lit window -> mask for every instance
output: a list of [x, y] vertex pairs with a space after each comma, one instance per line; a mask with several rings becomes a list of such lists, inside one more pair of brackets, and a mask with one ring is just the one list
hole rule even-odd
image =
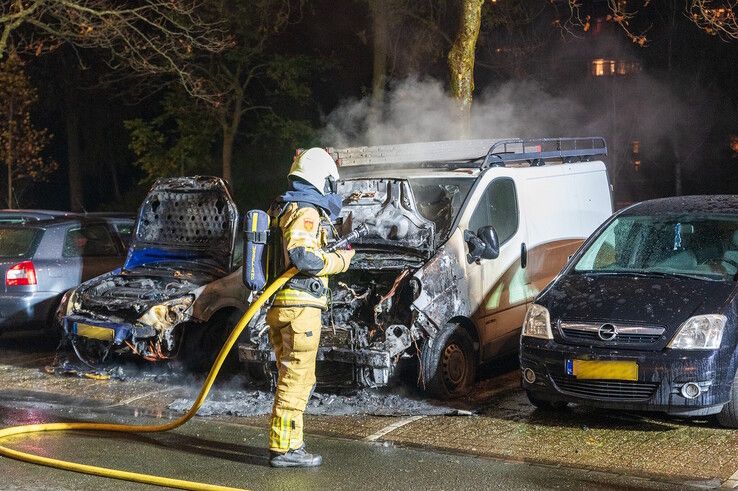
[[607, 59], [598, 58], [591, 61], [591, 74], [596, 77], [609, 76], [625, 76], [640, 72], [641, 68], [639, 62], [631, 61]]

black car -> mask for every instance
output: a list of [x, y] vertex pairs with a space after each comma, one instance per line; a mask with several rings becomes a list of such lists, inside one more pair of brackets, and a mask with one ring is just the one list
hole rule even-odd
[[615, 409], [660, 411], [683, 416], [716, 415], [723, 426], [738, 427], [738, 384], [735, 379], [738, 363], [738, 195], [667, 198], [643, 202], [619, 212], [602, 225], [571, 259], [559, 276], [538, 296], [527, 312], [521, 337], [520, 360], [524, 387], [532, 403], [540, 408], [563, 407], [569, 402]]

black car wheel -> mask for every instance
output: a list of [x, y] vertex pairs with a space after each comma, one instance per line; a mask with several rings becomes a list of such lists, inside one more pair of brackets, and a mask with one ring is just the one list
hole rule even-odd
[[734, 377], [731, 387], [730, 397], [731, 397], [730, 401], [724, 405], [721, 411], [717, 415], [717, 420], [720, 425], [724, 427], [734, 428], [738, 428], [738, 372]]
[[477, 354], [474, 343], [468, 332], [460, 324], [450, 324], [434, 338], [427, 340], [422, 350], [420, 363], [421, 377], [420, 383], [425, 383], [425, 391], [438, 398], [447, 399], [464, 395], [470, 391], [475, 381], [477, 364]]
[[546, 411], [561, 411], [567, 408], [568, 404], [563, 401], [551, 401], [539, 398], [529, 391], [526, 390], [526, 394], [528, 399], [530, 403], [538, 409]]

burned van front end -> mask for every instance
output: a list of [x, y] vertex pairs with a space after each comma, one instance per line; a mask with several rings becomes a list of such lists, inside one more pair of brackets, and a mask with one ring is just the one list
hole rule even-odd
[[[344, 198], [341, 221], [346, 232], [365, 223], [370, 232], [352, 245], [357, 253], [347, 273], [331, 276], [329, 309], [323, 313], [323, 326], [318, 361], [338, 363], [352, 367], [353, 379], [358, 385], [375, 387], [387, 384], [402, 362], [416, 359], [425, 343], [451, 318], [469, 309], [468, 304], [462, 297], [466, 290], [464, 276], [456, 255], [445, 243], [463, 197], [456, 194], [468, 192], [474, 178], [465, 178], [461, 186], [453, 180], [429, 178], [366, 178], [345, 179], [338, 183], [338, 191]], [[239, 344], [239, 355], [253, 374], [256, 367], [259, 373], [273, 371], [274, 356], [269, 342], [264, 313], [250, 324], [249, 342]]]

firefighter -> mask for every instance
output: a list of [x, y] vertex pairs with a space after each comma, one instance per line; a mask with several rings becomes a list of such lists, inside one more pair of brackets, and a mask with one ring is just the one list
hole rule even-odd
[[276, 253], [284, 255], [285, 263], [296, 267], [300, 272], [277, 293], [267, 314], [270, 342], [274, 348], [278, 367], [278, 379], [272, 414], [269, 440], [270, 464], [276, 467], [312, 467], [322, 464], [322, 456], [306, 452], [303, 440], [303, 413], [316, 381], [315, 366], [322, 325], [321, 312], [327, 309], [328, 276], [346, 271], [354, 254], [354, 250], [343, 250], [327, 253], [322, 250], [338, 234], [333, 226], [340, 213], [342, 201], [335, 188], [338, 172], [335, 160], [322, 148], [311, 148], [296, 157], [290, 170], [288, 191], [280, 197], [272, 208], [271, 214], [277, 221], [281, 235], [281, 245]]

